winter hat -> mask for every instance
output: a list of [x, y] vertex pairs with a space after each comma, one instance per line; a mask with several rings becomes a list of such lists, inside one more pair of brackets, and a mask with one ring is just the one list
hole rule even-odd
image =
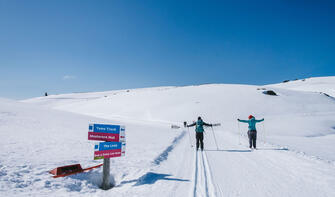
[[250, 115], [249, 115], [248, 119], [250, 119], [254, 118], [254, 116]]

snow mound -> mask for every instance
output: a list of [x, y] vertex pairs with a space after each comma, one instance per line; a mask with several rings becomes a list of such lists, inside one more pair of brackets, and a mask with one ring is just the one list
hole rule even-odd
[[321, 77], [309, 78], [298, 80], [291, 81], [284, 83], [269, 85], [270, 86], [281, 88], [303, 91], [316, 92], [320, 92], [325, 93], [333, 97], [335, 97], [335, 79], [334, 75], [329, 77]]

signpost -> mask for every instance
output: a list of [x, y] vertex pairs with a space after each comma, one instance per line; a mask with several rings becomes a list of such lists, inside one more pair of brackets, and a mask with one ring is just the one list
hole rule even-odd
[[121, 141], [125, 141], [125, 127], [123, 126], [117, 125], [97, 124], [91, 124], [89, 125], [88, 140], [108, 141], [118, 142]]
[[105, 141], [101, 142], [95, 144], [94, 151], [94, 160], [100, 159], [104, 159], [103, 166], [103, 178], [102, 189], [106, 190], [111, 188], [110, 181], [110, 158], [117, 157], [125, 156], [125, 149], [126, 145], [125, 140], [125, 126], [118, 125], [100, 124], [89, 124], [88, 140], [92, 140]]
[[124, 142], [101, 142], [95, 145], [94, 160], [101, 159], [117, 157], [120, 157], [125, 155], [125, 151], [126, 143]]
[[108, 159], [104, 159], [103, 164], [103, 177], [102, 188], [103, 190], [107, 190], [111, 188], [110, 181], [110, 158], [106, 158]]

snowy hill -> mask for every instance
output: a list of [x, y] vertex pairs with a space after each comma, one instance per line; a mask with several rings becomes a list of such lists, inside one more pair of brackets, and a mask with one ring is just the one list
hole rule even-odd
[[[335, 99], [318, 92], [324, 92], [331, 95], [335, 77], [328, 77], [262, 86], [217, 84], [180, 87], [164, 87], [114, 91], [55, 95], [29, 99], [22, 102], [0, 100], [0, 134], [2, 138], [0, 164], [0, 194], [13, 195], [55, 195], [75, 195], [153, 196], [316, 196], [333, 196], [335, 192], [335, 157], [333, 153], [335, 146]], [[101, 191], [98, 187], [100, 181], [101, 169], [97, 169], [91, 172], [53, 180], [47, 171], [57, 166], [76, 163], [86, 166], [99, 163], [92, 161], [93, 143], [87, 140], [87, 125], [93, 121], [125, 124], [127, 129], [127, 150], [126, 157], [112, 160], [111, 171], [114, 175], [116, 187], [108, 191]], [[203, 116], [204, 121], [211, 123], [221, 123], [222, 127], [207, 128], [205, 135], [205, 151], [197, 153], [190, 146], [190, 139], [194, 146], [194, 128], [186, 129], [170, 129], [171, 124], [182, 126], [183, 121], [190, 123], [199, 116]], [[259, 118], [265, 118], [265, 122], [258, 124], [258, 151], [249, 151], [246, 135], [247, 125], [236, 121], [237, 118], [246, 119], [250, 113]], [[273, 90], [278, 96], [265, 95], [264, 90]], [[218, 150], [213, 138], [217, 138]]]
[[333, 77], [320, 77], [303, 79], [299, 80], [291, 81], [284, 83], [276, 84], [271, 86], [283, 88], [287, 89], [304, 91], [315, 92], [322, 92], [327, 94], [333, 97], [335, 97], [335, 77], [331, 76]]
[[[326, 146], [323, 141], [333, 137], [335, 123], [332, 118], [335, 112], [335, 100], [318, 92], [296, 91], [284, 89], [284, 84], [265, 86], [275, 91], [279, 96], [270, 96], [262, 93], [264, 87], [241, 85], [212, 84], [208, 85], [180, 87], [167, 87], [93, 93], [58, 95], [27, 100], [26, 102], [33, 103], [61, 110], [103, 118], [128, 122], [135, 122], [140, 123], [149, 122], [170, 123], [181, 124], [184, 119], [189, 122], [195, 120], [197, 116], [202, 116], [205, 121], [215, 122], [219, 122], [223, 124], [223, 130], [238, 134], [237, 118], [246, 119], [250, 113], [260, 118], [266, 118], [266, 127], [258, 129], [267, 129], [266, 138], [272, 143], [291, 148], [298, 151], [309, 152], [316, 156], [321, 156], [327, 160], [335, 160], [335, 156], [332, 154], [330, 149], [315, 147]], [[308, 142], [310, 142], [308, 147], [303, 145]], [[297, 142], [292, 144], [291, 140]], [[288, 144], [284, 140], [289, 140]], [[246, 129], [245, 124], [243, 129]]]

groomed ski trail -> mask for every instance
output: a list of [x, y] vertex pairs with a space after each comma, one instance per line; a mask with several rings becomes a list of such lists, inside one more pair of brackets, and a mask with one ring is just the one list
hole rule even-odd
[[248, 196], [266, 197], [270, 196], [274, 197], [289, 196], [294, 197], [298, 196], [313, 197], [317, 196], [332, 197], [335, 192], [335, 167], [325, 162], [304, 157], [294, 152], [269, 145], [265, 145], [259, 141], [258, 146], [258, 150], [251, 151], [247, 145], [248, 143], [247, 138], [241, 138], [241, 144], [238, 144], [238, 136], [228, 131], [216, 130], [216, 135], [218, 140], [219, 150], [217, 150], [211, 134], [205, 136], [205, 151], [196, 151], [191, 147], [186, 135], [182, 137], [178, 138], [182, 133], [177, 134], [175, 138], [180, 139], [169, 152], [169, 156], [160, 162], [153, 165], [151, 171], [154, 176], [151, 184], [145, 184], [141, 187], [134, 187], [126, 188], [134, 190], [128, 193], [134, 196], [139, 190], [146, 196], [158, 196], [153, 191], [159, 191], [161, 196], [221, 197], [230, 196], [250, 197]]
[[250, 150], [247, 146], [248, 142], [247, 138], [241, 138], [241, 145], [237, 145], [238, 135], [235, 135], [228, 131], [217, 130], [218, 141], [221, 148], [217, 150], [211, 136], [207, 136], [205, 143], [205, 151], [210, 170], [213, 176], [216, 193], [214, 191], [213, 196], [238, 196], [247, 197], [251, 196], [264, 197], [270, 196], [274, 197], [289, 196], [321, 196], [330, 197], [335, 195], [335, 189], [333, 186], [335, 183], [335, 167], [331, 164], [318, 160], [312, 158], [304, 157], [287, 149], [275, 147], [271, 145], [265, 145], [259, 141], [257, 150]]
[[196, 197], [207, 197], [216, 196], [215, 187], [213, 183], [212, 175], [206, 153], [205, 151], [196, 151], [194, 155], [195, 160], [194, 169], [194, 179], [193, 177], [194, 182], [193, 191], [191, 196]]

